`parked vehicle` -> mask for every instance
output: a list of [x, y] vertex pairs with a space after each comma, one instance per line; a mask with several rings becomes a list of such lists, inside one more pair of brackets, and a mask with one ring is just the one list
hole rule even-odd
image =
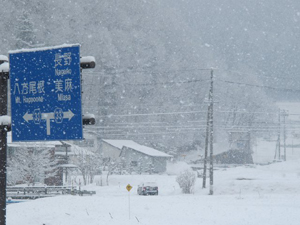
[[140, 183], [142, 184], [138, 185], [137, 193], [140, 195], [158, 195], [158, 185], [154, 182], [146, 182], [144, 183]]

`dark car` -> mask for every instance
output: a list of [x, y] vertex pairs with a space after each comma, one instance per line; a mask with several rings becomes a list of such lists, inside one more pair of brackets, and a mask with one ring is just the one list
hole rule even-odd
[[158, 195], [158, 185], [154, 182], [146, 182], [144, 183], [140, 183], [142, 184], [138, 185], [137, 193], [140, 195]]

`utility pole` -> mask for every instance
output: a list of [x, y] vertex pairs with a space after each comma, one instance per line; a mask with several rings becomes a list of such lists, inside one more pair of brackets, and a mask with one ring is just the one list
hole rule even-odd
[[205, 149], [204, 160], [203, 177], [203, 183], [202, 188], [206, 188], [206, 175], [207, 165], [208, 149], [209, 133], [210, 128], [209, 130], [210, 122], [209, 124], [210, 114], [210, 105], [208, 106], [207, 119], [206, 135], [205, 142]]
[[6, 176], [7, 154], [7, 133], [10, 129], [10, 124], [4, 123], [3, 122], [1, 118], [3, 118], [3, 116], [7, 116], [7, 86], [9, 77], [8, 60], [6, 56], [0, 56], [0, 121], [1, 119], [0, 128], [0, 225], [5, 225], [6, 223]]
[[284, 161], [286, 161], [286, 122], [285, 117], [288, 116], [288, 115], [285, 110], [282, 111], [283, 119], [283, 131], [284, 145]]
[[280, 115], [281, 113], [279, 108], [279, 112], [278, 121], [279, 125], [277, 126], [279, 126], [278, 135], [278, 158], [280, 162], [281, 159], [281, 145], [280, 147], [281, 143], [281, 115]]
[[213, 69], [211, 69], [211, 84], [209, 96], [210, 102], [210, 190], [209, 194], [212, 195], [213, 195], [213, 142], [214, 138], [213, 123], [213, 106], [214, 102], [213, 89], [213, 79], [214, 81]]

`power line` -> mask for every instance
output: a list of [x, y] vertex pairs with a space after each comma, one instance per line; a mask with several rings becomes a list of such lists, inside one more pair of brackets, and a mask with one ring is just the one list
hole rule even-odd
[[84, 75], [105, 74], [114, 75], [122, 74], [126, 74], [130, 75], [133, 73], [139, 73], [156, 74], [170, 73], [179, 72], [184, 72], [201, 71], [211, 71], [211, 69], [205, 68], [193, 68], [191, 69], [186, 69], [170, 70], [158, 71], [140, 70], [130, 70], [122, 71], [118, 70], [107, 72], [109, 71], [101, 71], [85, 72]]
[[[290, 78], [278, 76], [274, 77], [275, 76], [269, 76], [255, 73], [255, 76], [263, 78], [281, 79], [286, 80], [295, 80], [294, 78]], [[223, 70], [221, 71], [225, 71], [238, 74], [241, 75], [253, 76], [254, 74], [247, 73], [233, 70]]]
[[[121, 84], [115, 83], [112, 85], [123, 86], [144, 86], [163, 85], [174, 85], [185, 84], [201, 82], [207, 82], [211, 80], [207, 79], [193, 79], [195, 80], [180, 81], [160, 82], [140, 83], [123, 83]], [[224, 80], [219, 79], [215, 81], [218, 81], [226, 83], [239, 85], [244, 86], [254, 87], [259, 88], [268, 89], [280, 91], [295, 92], [300, 92], [300, 90], [298, 89], [282, 88], [278, 88], [269, 86], [252, 84], [240, 82], [225, 80]], [[85, 86], [95, 86], [95, 83], [91, 83], [93, 84], [85, 84]], [[112, 86], [110, 85], [105, 84], [100, 87], [108, 86]]]
[[189, 114], [202, 113], [206, 113], [206, 111], [192, 111], [188, 112], [174, 112], [158, 113], [149, 113], [131, 114], [115, 115], [112, 114], [108, 115], [103, 115], [98, 117], [109, 117], [107, 118], [116, 117], [122, 117], [139, 116], [153, 116], [164, 115], [168, 115], [185, 114]]
[[[142, 124], [148, 124], [148, 126], [154, 124], [169, 124], [166, 122], [160, 122], [152, 121], [150, 122], [132, 122], [122, 123], [116, 122], [112, 122], [109, 124], [116, 125], [124, 125], [124, 126], [129, 125], [136, 124], [134, 125], [139, 124], [137, 125]], [[92, 127], [96, 127], [98, 126], [94, 126]]]
[[[230, 113], [247, 114], [261, 114], [272, 115], [272, 114], [276, 115], [279, 113], [275, 112], [270, 112], [256, 111], [252, 112], [244, 111], [239, 111], [221, 110], [217, 110], [216, 108], [215, 112], [224, 113]], [[185, 107], [192, 107], [207, 106], [207, 103], [204, 103], [200, 104], [196, 104], [186, 105], [182, 105], [178, 106], [180, 108]], [[145, 110], [145, 107], [162, 107], [162, 105], [154, 105], [142, 104], [138, 106], [141, 107], [143, 107]], [[300, 114], [293, 113], [289, 113], [290, 116], [300, 116]], [[91, 106], [89, 107], [85, 107], [85, 106], [82, 108], [87, 109], [93, 109], [96, 108]], [[102, 105], [96, 105], [99, 106], [104, 106]], [[130, 115], [135, 115], [133, 114], [127, 114]], [[123, 107], [127, 106], [125, 105], [123, 105]], [[171, 105], [173, 106], [177, 106], [177, 105]], [[120, 106], [121, 108], [122, 106], [122, 105]]]
[[[124, 71], [116, 70], [114, 72], [110, 71], [111, 72], [105, 71], [106, 72], [98, 71], [84, 71], [83, 75], [90, 75], [99, 74], [103, 75], [107, 74], [112, 75], [124, 74], [141, 73], [146, 73], [146, 75], [151, 74], [158, 74], [169, 73], [180, 72], [207, 71], [211, 71], [211, 69], [205, 68], [190, 68], [192, 69], [187, 69], [169, 70], [159, 71], [139, 70], [128, 70]], [[286, 80], [295, 80], [295, 78], [291, 78], [279, 76], [269, 76], [255, 73], [253, 74], [238, 71], [234, 70], [221, 69], [219, 68], [216, 70], [221, 71], [229, 72], [241, 75], [253, 76], [254, 75], [258, 77], [265, 78], [279, 79]]]
[[[198, 132], [199, 130], [186, 131], [186, 130], [183, 132], [178, 131], [168, 132], [157, 132], [143, 133], [137, 132], [139, 133], [132, 133], [116, 134], [110, 134], [108, 135], [117, 136], [133, 136], [150, 135], [161, 135], [174, 134], [191, 133]], [[205, 130], [204, 128], [201, 130]]]
[[[127, 129], [125, 130], [132, 129], [137, 129], [135, 130], [148, 128], [151, 129], [160, 129], [162, 128], [170, 130], [171, 129], [198, 129], [207, 126], [202, 122], [206, 122], [203, 120], [198, 120], [196, 121], [184, 121], [185, 123], [189, 123], [193, 122], [194, 126], [184, 124], [180, 124], [163, 122], [140, 122], [142, 123], [135, 122], [129, 123], [131, 122], [123, 123], [105, 123], [105, 125], [102, 125], [90, 127], [90, 129], [99, 130], [103, 130], [108, 129], [106, 130], [115, 129]], [[234, 124], [230, 124], [223, 122], [216, 122], [215, 128], [226, 129], [267, 129], [269, 130], [274, 129], [278, 129], [281, 127], [275, 122], [268, 122], [268, 123], [261, 121], [254, 121], [252, 127], [251, 125], [243, 124], [238, 125]], [[300, 124], [290, 123], [286, 123], [286, 125], [290, 125], [290, 129], [296, 129], [300, 128]], [[201, 124], [198, 123], [203, 123]]]
[[268, 115], [273, 114], [278, 115], [278, 113], [272, 112], [256, 112], [240, 111], [228, 111], [220, 110], [216, 110], [216, 112], [223, 113], [232, 113], [247, 114], [266, 114]]
[[[135, 136], [154, 135], [171, 135], [178, 134], [195, 133], [199, 134], [199, 131], [204, 131], [207, 129], [205, 128], [201, 128], [197, 129], [191, 129], [185, 130], [187, 129], [174, 131], [153, 132], [139, 132], [131, 133], [133, 132], [119, 133], [104, 133], [96, 132], [97, 135], [102, 136]], [[239, 132], [243, 131], [248, 132], [260, 132], [258, 133], [264, 132], [268, 133], [271, 132], [275, 132], [279, 130], [277, 129], [261, 129], [257, 128], [253, 129], [240, 129], [234, 128], [236, 129], [230, 128], [224, 128], [224, 130], [233, 131], [235, 131], [234, 130]], [[299, 129], [286, 129], [286, 131], [294, 131]]]
[[219, 79], [216, 81], [220, 81], [226, 83], [235, 84], [239, 85], [248, 86], [260, 88], [265, 88], [275, 90], [285, 91], [296, 92], [300, 92], [300, 90], [293, 89], [283, 88], [277, 88], [269, 86], [259, 85], [245, 83], [232, 81], [225, 80], [221, 80]]
[[[182, 122], [178, 124], [174, 123], [160, 122], [143, 123], [143, 122], [139, 123], [137, 122], [129, 123], [131, 122], [123, 123], [105, 123], [105, 125], [98, 125], [90, 127], [88, 128], [91, 129], [109, 129], [124, 128], [122, 129], [137, 128], [194, 128], [205, 127], [206, 125], [204, 120], [202, 121], [184, 121], [184, 125]], [[229, 124], [223, 121], [221, 122], [216, 121], [217, 127], [219, 127], [223, 126], [223, 128], [253, 128], [255, 127], [260, 128], [264, 127], [265, 128], [279, 128], [279, 126], [277, 122], [271, 122], [267, 123], [259, 121], [257, 122], [253, 121], [255, 122], [251, 123], [256, 125], [248, 125], [248, 123], [242, 124]], [[287, 123], [285, 124], [290, 126], [288, 127], [296, 128], [300, 128], [300, 123], [297, 124], [293, 123]], [[186, 124], [190, 124], [192, 123], [196, 126], [188, 125]]]
[[[209, 71], [212, 69], [202, 68], [198, 68], [196, 69], [186, 69], [180, 70], [158, 71], [146, 71], [148, 70], [140, 71], [126, 71], [120, 72], [122, 71], [117, 71], [111, 74], [122, 73], [120, 74], [135, 73], [146, 73], [159, 74], [175, 72], [181, 72], [202, 71]], [[287, 88], [279, 88], [268, 86], [262, 85], [258, 85], [240, 82], [232, 81], [218, 79], [215, 81], [219, 81], [227, 83], [248, 86], [260, 88], [265, 88], [275, 90], [287, 91], [294, 92], [299, 92], [300, 90]], [[161, 85], [170, 84], [178, 84], [191, 83], [203, 81], [209, 81], [209, 79], [197, 79], [195, 80], [186, 81], [178, 82], [164, 82], [144, 83], [136, 83], [134, 84], [130, 83], [120, 84], [114, 83], [117, 85], [144, 85], [142, 86], [149, 85], [154, 85], [163, 84]], [[252, 74], [229, 70], [224, 70], [222, 71], [227, 71], [243, 75], [244, 74], [250, 76], [252, 76]], [[85, 74], [91, 75], [102, 73], [100, 72], [92, 72], [90, 74], [88, 73]], [[279, 77], [275, 77], [276, 78], [285, 79], [287, 80], [289, 78]], [[262, 75], [261, 75], [260, 77], [267, 77]], [[105, 72], [105, 74], [110, 74], [110, 73]], [[92, 84], [86, 84], [89, 85], [94, 85]], [[274, 78], [274, 77], [270, 77], [270, 78]], [[293, 80], [295, 79], [290, 79]]]
[[[137, 131], [133, 133], [132, 132], [120, 133], [106, 133], [99, 131], [95, 132], [96, 134], [101, 135], [116, 135], [121, 136], [140, 135], [154, 135], [169, 134], [173, 134], [192, 133], [197, 133], [197, 135], [199, 131], [204, 131], [206, 130], [206, 126], [202, 128], [180, 129], [172, 131], [151, 132], [139, 132]], [[267, 132], [267, 133], [272, 132], [276, 132], [279, 130], [276, 128], [269, 129], [265, 128], [254, 128], [250, 129], [242, 128], [234, 127], [236, 128], [223, 128], [225, 127], [221, 128], [224, 130], [231, 131], [236, 131], [241, 132], [239, 131], [254, 132]], [[288, 131], [292, 131], [299, 130], [299, 128], [292, 129], [290, 128], [285, 130]], [[113, 131], [109, 131], [112, 132], [121, 132], [123, 131], [115, 130]], [[221, 127], [216, 127], [219, 128]]]
[[[110, 118], [113, 117], [124, 117], [143, 116], [154, 116], [165, 115], [190, 114], [207, 113], [207, 111], [179, 111], [177, 112], [170, 112], [154, 113], [156, 112], [150, 113], [134, 113], [115, 115], [114, 114], [102, 115], [98, 116], [101, 118], [106, 117]], [[273, 114], [276, 115], [279, 113], [272, 112], [274, 113], [268, 112], [254, 112], [236, 111], [223, 111], [215, 110], [215, 112], [224, 113], [231, 113], [250, 114], [264, 114], [269, 115]], [[292, 114], [295, 115], [300, 115], [300, 114]], [[199, 121], [195, 121], [193, 122], [197, 122]]]
[[[120, 104], [117, 106], [122, 107], [142, 108], [141, 107], [144, 109], [147, 107], [157, 107], [161, 108], [165, 106], [164, 105], [158, 104], [139, 104], [138, 106], [130, 104]], [[180, 108], [187, 107], [185, 108], [192, 107], [207, 107], [208, 105], [208, 103], [190, 104], [185, 105], [181, 104], [178, 105], [174, 104], [170, 104], [168, 103], [167, 107], [175, 107]], [[95, 109], [95, 106], [85, 106], [84, 104], [83, 108], [86, 109]], [[104, 105], [96, 104], [97, 107], [104, 107], [107, 105]]]
[[[206, 79], [193, 79], [195, 80], [178, 81], [163, 82], [159, 82], [141, 83], [124, 83], [118, 84], [120, 83], [115, 83], [112, 85], [123, 86], [144, 86], [161, 85], [167, 85], [169, 84], [174, 85], [185, 84], [201, 82], [206, 82], [210, 80]], [[92, 86], [96, 85], [94, 81], [93, 83], [89, 84], [85, 84], [85, 86]], [[110, 85], [104, 84], [103, 83], [102, 87], [107, 86], [109, 86]]]
[[196, 79], [194, 80], [180, 81], [174, 82], [176, 81], [172, 82], [160, 82], [144, 83], [124, 83], [121, 85], [127, 85], [142, 86], [159, 85], [174, 84], [172, 85], [176, 84], [174, 85], [182, 84], [195, 83], [203, 81], [210, 81], [207, 79]]

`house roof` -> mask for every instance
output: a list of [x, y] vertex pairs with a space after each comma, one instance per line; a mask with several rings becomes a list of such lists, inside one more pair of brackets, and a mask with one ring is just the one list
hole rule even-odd
[[[82, 155], [94, 155], [94, 153], [83, 147], [81, 147], [77, 145], [67, 141], [63, 141], [61, 142], [69, 146], [70, 147], [70, 151], [68, 151], [68, 155], [70, 156], [73, 155], [71, 156]], [[64, 152], [59, 152], [57, 151], [56, 150], [55, 155], [66, 155], [66, 153]]]
[[150, 156], [161, 157], [172, 157], [172, 156], [165, 153], [149, 147], [142, 145], [139, 144], [131, 140], [121, 140], [103, 139], [103, 141], [121, 150], [124, 147], [126, 147], [142, 153]]

